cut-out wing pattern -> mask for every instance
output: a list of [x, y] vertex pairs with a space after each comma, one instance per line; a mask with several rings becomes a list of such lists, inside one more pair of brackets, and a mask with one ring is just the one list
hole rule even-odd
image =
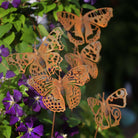
[[86, 66], [82, 65], [73, 68], [67, 72], [67, 74], [62, 78], [64, 79], [59, 78], [59, 79], [52, 78], [52, 77], [46, 74], [46, 75], [33, 76], [32, 78], [28, 80], [28, 84], [34, 88], [42, 97], [43, 95], [43, 99], [42, 99], [45, 106], [50, 110], [54, 112], [64, 112], [65, 108], [65, 102], [62, 95], [64, 90], [66, 94], [66, 100], [69, 107], [71, 109], [75, 108], [80, 103], [81, 95], [81, 91], [79, 87], [79, 86], [83, 86], [89, 79], [89, 75], [88, 75]]
[[102, 101], [92, 97], [87, 98], [88, 104], [90, 106], [91, 110], [93, 113], [95, 117], [95, 121], [98, 127], [100, 127], [103, 131], [103, 129], [107, 129], [111, 127], [113, 127], [119, 125], [121, 117], [121, 112], [119, 108], [124, 108], [126, 105], [126, 100], [127, 92], [125, 88], [121, 88], [114, 92], [110, 95], [108, 97], [105, 101], [104, 98], [104, 92], [103, 95]]
[[95, 41], [97, 42], [94, 42], [88, 45], [82, 49], [81, 53], [73, 54], [74, 53], [69, 53], [65, 55], [65, 58], [67, 62], [72, 66], [70, 67], [73, 67], [81, 65], [87, 65], [88, 72], [90, 73], [91, 77], [95, 79], [96, 77], [97, 79], [98, 72], [98, 68], [96, 64], [99, 60], [100, 56], [101, 44], [99, 41]]
[[32, 76], [37, 75], [47, 74], [45, 73], [48, 72], [49, 74], [53, 74], [56, 70], [61, 70], [60, 65], [61, 61], [62, 63], [62, 57], [57, 53], [53, 51], [55, 51], [60, 50], [58, 51], [63, 50], [64, 46], [60, 40], [61, 36], [63, 33], [63, 32], [59, 26], [52, 31], [50, 33], [40, 46], [38, 50], [34, 49], [34, 53], [17, 53], [11, 54], [7, 57], [7, 61], [9, 65], [15, 65], [20, 71], [20, 73], [25, 73], [27, 67], [30, 65], [29, 70], [29, 71]]
[[[91, 43], [97, 41], [100, 37], [100, 32], [101, 34], [100, 27], [106, 27], [111, 17], [113, 17], [113, 10], [112, 8], [108, 8], [104, 7], [106, 8], [101, 8], [93, 10], [87, 13], [83, 16], [82, 15], [78, 16], [72, 13], [70, 13], [65, 11], [59, 12], [57, 13], [58, 19], [58, 21], [62, 24], [66, 31], [68, 31], [67, 34], [70, 41], [71, 42], [76, 46], [84, 44], [85, 40], [87, 44], [88, 43]], [[84, 35], [85, 33], [85, 39], [84, 39], [82, 30], [86, 29], [85, 30]], [[81, 28], [84, 27], [84, 29]]]

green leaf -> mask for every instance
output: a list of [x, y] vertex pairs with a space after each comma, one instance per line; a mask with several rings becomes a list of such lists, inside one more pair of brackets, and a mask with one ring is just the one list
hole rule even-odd
[[12, 33], [8, 35], [4, 40], [3, 38], [3, 42], [7, 43], [9, 45], [14, 41], [15, 37], [15, 33], [13, 31]]
[[21, 22], [24, 27], [25, 19], [26, 19], [24, 15], [22, 13], [19, 18], [19, 19]]
[[56, 8], [56, 4], [54, 3], [50, 5], [48, 5], [46, 6], [45, 13], [47, 13], [51, 11]]
[[59, 9], [53, 11], [53, 15], [56, 21], [58, 20], [57, 14], [57, 12], [62, 11], [63, 11], [63, 5], [61, 3], [60, 6], [59, 4], [57, 8]]
[[78, 16], [80, 15], [80, 11], [76, 6], [71, 4], [70, 7], [71, 5], [71, 7]]
[[84, 4], [83, 3], [82, 8], [84, 8], [92, 10], [97, 9], [95, 7], [89, 4]]
[[12, 28], [12, 24], [8, 23], [9, 24], [1, 25], [0, 28], [0, 38], [4, 35]]
[[26, 92], [29, 88], [24, 85], [21, 85], [19, 88], [20, 92], [22, 92], [23, 96], [28, 96], [28, 94]]
[[1, 18], [12, 12], [16, 11], [17, 9], [18, 8], [14, 8], [12, 7], [7, 9], [1, 8], [0, 9], [0, 18]]
[[81, 122], [81, 120], [77, 118], [72, 117], [67, 120], [67, 121], [70, 127], [74, 127], [80, 124]]
[[32, 52], [33, 50], [33, 46], [32, 48], [29, 44], [28, 46], [28, 43], [27, 43], [23, 41], [23, 42], [16, 46], [15, 48], [18, 53]]
[[11, 126], [7, 126], [5, 125], [3, 130], [3, 134], [6, 138], [10, 138], [11, 137], [11, 133], [12, 127]]
[[8, 23], [12, 23], [15, 18], [15, 14], [10, 14], [10, 16], [6, 16], [2, 18], [2, 23], [5, 23], [3, 24]]
[[65, 9], [66, 10], [64, 11], [71, 12], [71, 6], [69, 5], [68, 7], [68, 5], [64, 7]]
[[134, 138], [138, 138], [138, 132], [134, 137]]
[[4, 97], [5, 97], [3, 93], [0, 93], [0, 109], [3, 109], [4, 107], [2, 101]]
[[13, 23], [13, 24], [17, 31], [18, 33], [21, 29], [21, 21], [18, 20]]
[[39, 24], [38, 27], [39, 30], [41, 35], [43, 36], [41, 37], [46, 36], [49, 34], [45, 27], [41, 24]]
[[22, 30], [23, 30], [23, 34], [22, 35], [21, 40], [25, 41], [27, 43], [33, 44], [36, 39], [36, 35], [31, 26], [27, 27], [27, 25], [25, 24]]
[[68, 1], [74, 4], [79, 8], [80, 8], [80, 6], [79, 1], [75, 0], [70, 0]]

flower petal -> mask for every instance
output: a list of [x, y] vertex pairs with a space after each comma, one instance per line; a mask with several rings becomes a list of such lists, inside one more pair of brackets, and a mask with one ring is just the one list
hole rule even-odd
[[4, 57], [7, 57], [9, 54], [9, 49], [7, 48], [3, 48], [2, 51], [1, 55]]
[[2, 57], [0, 55], [0, 64], [2, 61]]
[[29, 122], [26, 122], [26, 124], [29, 128], [33, 128], [33, 121]]
[[89, 2], [91, 1], [89, 0], [84, 0], [84, 2], [88, 3]]
[[21, 0], [13, 0], [12, 3], [13, 7], [17, 8], [20, 4], [21, 2]]
[[23, 132], [27, 132], [27, 127], [22, 123], [20, 123], [20, 125], [16, 130], [16, 131]]
[[3, 103], [5, 107], [6, 111], [9, 110], [10, 106], [10, 103], [8, 102], [3, 102]]
[[3, 100], [3, 102], [6, 101], [11, 101], [13, 99], [10, 99], [14, 96], [10, 95], [10, 92], [8, 91], [6, 96]]
[[8, 9], [9, 3], [7, 0], [6, 2], [2, 2], [1, 7], [5, 9]]
[[[3, 72], [1, 72], [0, 75], [0, 80], [3, 76]], [[1, 57], [0, 56], [0, 58], [1, 58]]]
[[43, 134], [43, 125], [40, 125], [36, 127], [33, 129], [33, 133], [34, 132], [40, 136], [44, 135]]
[[[0, 50], [6, 47], [3, 45], [1, 45], [0, 48]], [[3, 3], [5, 3], [4, 1]], [[7, 3], [7, 2], [6, 1], [6, 3]]]
[[91, 5], [94, 5], [96, 2], [96, 0], [91, 0]]
[[40, 111], [41, 107], [39, 103], [37, 102], [36, 102], [32, 105], [33, 111], [38, 112]]
[[16, 115], [15, 107], [13, 106], [8, 110], [6, 112], [7, 114]]
[[10, 125], [14, 125], [17, 121], [18, 123], [19, 118], [17, 116], [13, 116], [13, 114], [10, 118]]
[[22, 97], [22, 93], [19, 91], [14, 89], [13, 92], [14, 90], [14, 96], [13, 97], [16, 102], [17, 102], [21, 101]]
[[21, 115], [22, 117], [24, 113], [23, 112], [23, 111], [22, 107], [21, 107], [17, 104], [14, 105], [17, 115], [21, 117]]
[[12, 71], [8, 70], [6, 73], [6, 78], [10, 78], [15, 76], [15, 73]]
[[31, 137], [29, 138], [39, 138], [41, 137], [33, 133], [31, 133]]

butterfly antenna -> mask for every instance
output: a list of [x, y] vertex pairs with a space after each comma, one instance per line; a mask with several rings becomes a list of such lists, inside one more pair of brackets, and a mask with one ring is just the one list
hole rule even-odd
[[53, 117], [52, 129], [51, 134], [51, 138], [53, 138], [54, 131], [55, 119], [56, 112], [54, 112]]
[[97, 127], [94, 138], [96, 138], [99, 126], [98, 124]]

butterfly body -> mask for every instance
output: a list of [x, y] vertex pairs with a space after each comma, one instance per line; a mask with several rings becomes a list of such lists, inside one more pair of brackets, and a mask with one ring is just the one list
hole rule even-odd
[[[80, 16], [78, 16], [74, 14], [67, 12], [64, 11], [60, 12], [57, 13], [58, 19], [58, 21], [62, 24], [66, 31], [68, 31], [67, 34], [70, 41], [70, 42], [74, 43], [75, 46], [82, 45], [86, 40], [86, 43], [91, 43], [97, 41], [100, 37], [100, 32], [101, 34], [100, 27], [106, 27], [108, 22], [113, 15], [112, 12], [112, 8], [99, 8], [101, 9], [96, 9], [91, 11], [87, 13], [83, 16], [80, 13]], [[83, 36], [82, 27], [86, 28], [85, 29], [85, 37]]]
[[103, 95], [102, 101], [92, 97], [90, 97], [87, 99], [88, 103], [89, 107], [90, 105], [91, 110], [93, 113], [95, 117], [95, 121], [98, 127], [100, 127], [102, 129], [107, 129], [111, 127], [119, 125], [121, 118], [121, 112], [119, 108], [124, 108], [126, 105], [126, 98], [127, 94], [126, 89], [122, 88], [120, 89], [119, 89], [110, 95], [109, 96], [105, 101], [104, 98], [104, 92]]
[[65, 103], [62, 95], [63, 93], [61, 92], [65, 91], [66, 95], [66, 100], [69, 107], [71, 109], [75, 108], [79, 103], [81, 98], [81, 91], [79, 87], [79, 86], [83, 86], [89, 79], [89, 75], [88, 74], [85, 66], [81, 65], [73, 68], [69, 71], [67, 73], [63, 78], [56, 79], [46, 74], [47, 75], [34, 76], [30, 79], [28, 80], [28, 84], [34, 88], [41, 96], [43, 96], [42, 100], [45, 106], [50, 110], [54, 112], [64, 112], [65, 108]]
[[81, 65], [87, 65], [87, 69], [90, 74], [92, 78], [97, 78], [98, 72], [98, 68], [96, 64], [96, 62], [98, 62], [100, 57], [99, 55], [101, 48], [101, 43], [99, 41], [95, 41], [97, 42], [94, 42], [88, 45], [82, 49], [81, 53], [77, 52], [76, 54], [70, 53], [66, 54], [65, 57], [66, 61], [72, 66], [70, 67], [73, 67]]

